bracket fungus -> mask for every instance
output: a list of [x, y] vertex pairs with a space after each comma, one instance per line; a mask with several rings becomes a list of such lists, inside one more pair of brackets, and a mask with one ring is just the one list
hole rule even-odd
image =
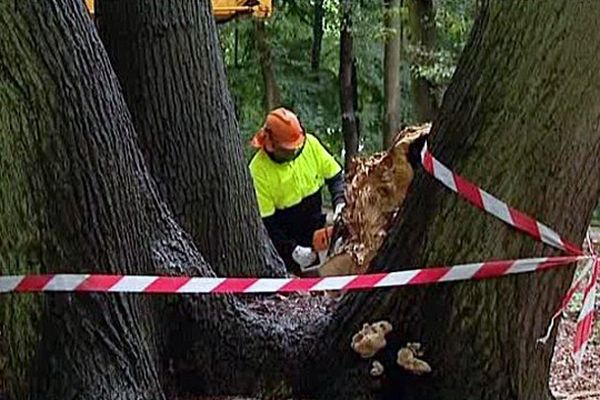
[[374, 377], [378, 377], [382, 375], [384, 371], [384, 367], [383, 366], [379, 361], [375, 360], [376, 361], [373, 361], [370, 372], [370, 375]]
[[397, 354], [397, 364], [401, 367], [408, 371], [417, 375], [420, 375], [431, 372], [431, 368], [428, 363], [418, 358], [424, 354], [420, 349], [421, 347], [420, 343], [407, 343], [406, 347], [400, 349]]
[[351, 348], [363, 358], [369, 358], [376, 354], [380, 350], [386, 346], [386, 342], [385, 335], [392, 331], [392, 325], [386, 321], [380, 321], [372, 324], [365, 323], [361, 330], [352, 337]]

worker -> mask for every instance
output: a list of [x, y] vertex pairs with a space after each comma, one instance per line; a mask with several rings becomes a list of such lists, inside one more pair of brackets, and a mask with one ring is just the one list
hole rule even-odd
[[342, 169], [340, 165], [315, 136], [305, 132], [297, 116], [288, 109], [278, 108], [269, 113], [263, 126], [251, 140], [251, 145], [258, 150], [250, 162], [250, 170], [254, 184], [260, 213], [271, 239], [290, 272], [299, 275], [318, 264], [318, 255], [312, 248], [313, 232], [325, 227], [326, 217], [322, 212], [321, 188], [327, 183], [333, 203], [333, 220], [337, 219], [344, 206], [344, 185]]

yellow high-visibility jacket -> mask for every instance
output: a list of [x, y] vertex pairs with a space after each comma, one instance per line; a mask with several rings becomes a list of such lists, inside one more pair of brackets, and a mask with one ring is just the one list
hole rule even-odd
[[288, 266], [294, 268], [291, 253], [296, 245], [311, 247], [314, 231], [324, 226], [325, 218], [321, 210], [322, 206], [321, 189], [327, 182], [334, 205], [344, 201], [342, 170], [340, 165], [314, 135], [307, 134], [303, 147], [294, 160], [281, 163], [274, 161], [267, 152], [261, 149], [255, 154], [250, 163], [250, 170], [253, 180], [261, 216], [272, 240], [280, 254]]

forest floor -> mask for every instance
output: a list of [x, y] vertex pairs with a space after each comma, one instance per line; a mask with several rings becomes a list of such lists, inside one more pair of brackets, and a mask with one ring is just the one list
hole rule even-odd
[[575, 333], [577, 314], [571, 311], [560, 324], [550, 375], [550, 387], [557, 400], [600, 400], [600, 307], [597, 301], [596, 308], [594, 338], [590, 344], [582, 363], [581, 370], [577, 374], [577, 369], [571, 353], [573, 345], [573, 340]]

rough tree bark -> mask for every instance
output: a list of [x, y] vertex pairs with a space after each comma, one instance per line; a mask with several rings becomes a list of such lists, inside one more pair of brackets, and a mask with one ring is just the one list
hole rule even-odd
[[264, 96], [264, 101], [265, 111], [268, 112], [280, 106], [281, 106], [281, 94], [275, 76], [275, 72], [270, 44], [268, 40], [265, 24], [263, 21], [254, 21], [255, 31], [256, 48], [259, 54], [259, 59], [263, 78]]
[[342, 16], [340, 28], [340, 60], [339, 69], [340, 91], [340, 98], [342, 118], [342, 134], [344, 139], [345, 159], [346, 168], [348, 167], [351, 160], [358, 152], [359, 144], [359, 122], [357, 114], [357, 91], [356, 68], [353, 52], [352, 13], [352, 0], [342, 0], [341, 4], [342, 12]]
[[[227, 83], [217, 38], [217, 33], [209, 2], [173, 1], [102, 0], [97, 3], [97, 22], [99, 31], [121, 84], [138, 134], [137, 139], [151, 173], [158, 185], [161, 194], [184, 229], [191, 234], [202, 253], [218, 275], [242, 275], [249, 276], [282, 275], [286, 272], [269, 241], [257, 210], [254, 190], [243, 155], [241, 137]], [[272, 100], [278, 104], [278, 90], [275, 83]]]
[[[6, 35], [0, 37], [3, 106], [0, 113], [3, 131], [7, 129], [7, 154], [24, 155], [6, 168], [2, 204], [10, 204], [1, 221], [26, 220], [30, 223], [15, 228], [9, 244], [30, 233], [35, 241], [24, 248], [10, 247], [27, 264], [37, 262], [37, 256], [45, 271], [141, 274], [173, 274], [214, 276], [214, 271], [206, 264], [186, 233], [178, 226], [165, 206], [136, 146], [136, 135], [116, 78], [88, 16], [78, 0], [65, 0], [55, 3], [2, 4], [1, 16]], [[76, 398], [161, 399], [165, 392], [196, 391], [207, 393], [259, 393], [299, 371], [299, 364], [309, 343], [327, 316], [320, 313], [280, 314], [271, 303], [252, 305], [229, 296], [186, 296], [165, 303], [141, 296], [83, 294], [50, 296], [35, 366], [31, 398]], [[20, 194], [31, 209], [21, 210], [20, 203], [10, 203], [13, 194]], [[219, 57], [214, 36], [208, 36], [213, 57]], [[15, 259], [12, 254], [2, 254], [2, 268]], [[200, 13], [202, 19], [211, 18], [209, 13]]]
[[[257, 393], [282, 379], [299, 392], [322, 398], [370, 398], [373, 394], [367, 364], [350, 351], [350, 337], [364, 321], [387, 318], [395, 325], [396, 341], [423, 341], [434, 373], [426, 378], [384, 381], [384, 390], [401, 390], [417, 399], [543, 399], [549, 397], [546, 380], [551, 349], [534, 347], [569, 281], [572, 269], [497, 280], [347, 295], [332, 314], [320, 308], [315, 312], [286, 313], [287, 301], [272, 307], [266, 302], [259, 312], [229, 296], [183, 296], [155, 322], [150, 301], [140, 296], [96, 295], [55, 295], [49, 303], [50, 316], [40, 356], [40, 371], [55, 372], [51, 380], [37, 379], [37, 398], [163, 398], [161, 365], [180, 390], [215, 393]], [[166, 210], [136, 148], [134, 130], [106, 57], [79, 0], [52, 3], [3, 2], [0, 15], [6, 34], [0, 35], [1, 127], [12, 132], [7, 142], [16, 153], [28, 155], [21, 180], [3, 180], [14, 193], [29, 193], [32, 210], [21, 211], [15, 203], [8, 210], [31, 214], [42, 263], [51, 271], [154, 273], [182, 272], [209, 275], [213, 273]], [[589, 34], [600, 15], [600, 4], [567, 0], [534, 4], [516, 1], [485, 3], [431, 136], [432, 151], [445, 163], [517, 207], [551, 225], [576, 242], [582, 238], [599, 194], [599, 174], [600, 71], [595, 67], [600, 39]], [[547, 254], [551, 251], [464, 203], [420, 171], [376, 265], [376, 270], [444, 263]], [[14, 165], [9, 167], [9, 176], [19, 176]]]
[[384, 23], [386, 30], [386, 39], [384, 49], [384, 116], [383, 145], [384, 149], [389, 147], [394, 136], [399, 130], [401, 124], [400, 113], [400, 69], [401, 35], [402, 31], [400, 11], [401, 4], [401, 0], [385, 0], [384, 3], [385, 8]]
[[[564, 1], [534, 3], [516, 1], [484, 3], [469, 44], [466, 48], [446, 97], [430, 141], [432, 151], [444, 163], [516, 207], [550, 225], [577, 243], [581, 243], [599, 195], [600, 171], [600, 73], [595, 56], [600, 49], [600, 37], [589, 34], [600, 16], [600, 3]], [[571, 280], [573, 268], [531, 275], [521, 275], [502, 279], [360, 294], [349, 297], [336, 312], [334, 328], [323, 335], [327, 346], [347, 346], [352, 332], [363, 320], [390, 319], [401, 340], [423, 342], [433, 370], [433, 375], [413, 380], [403, 388], [415, 399], [549, 399], [548, 376], [553, 344], [543, 347], [536, 344]], [[375, 271], [493, 259], [539, 256], [555, 252], [467, 204], [422, 171], [418, 171], [405, 205], [375, 264]], [[367, 373], [364, 361], [358, 371], [355, 356], [346, 351], [346, 356], [317, 357], [318, 371], [308, 379], [316, 386], [335, 379], [322, 396], [352, 397], [357, 386], [349, 384], [353, 376]], [[403, 382], [391, 382], [399, 389]]]
[[[428, 66], [432, 64], [432, 53], [435, 49], [436, 38], [435, 15], [434, 0], [408, 0], [410, 33], [411, 39], [411, 43], [414, 48], [414, 57], [413, 66]], [[429, 122], [434, 120], [438, 109], [437, 99], [434, 92], [435, 88], [429, 80], [413, 71], [411, 75], [411, 89], [416, 117], [419, 122]]]
[[311, 50], [311, 68], [314, 73], [318, 73], [320, 66], [320, 58], [322, 43], [323, 31], [324, 9], [323, 4], [325, 0], [316, 0], [314, 3], [313, 28], [313, 38]]
[[[15, 172], [19, 164], [8, 164], [3, 167], [22, 179], [7, 182], [9, 192], [24, 193], [32, 209], [21, 209], [15, 203], [2, 214], [2, 219], [12, 211], [31, 213], [34, 225], [25, 225], [35, 233], [30, 247], [16, 248], [26, 263], [39, 263], [48, 272], [84, 272], [146, 273], [152, 271], [165, 246], [178, 249], [182, 234], [165, 227], [173, 224], [148, 182], [138, 150], [132, 144], [133, 128], [116, 80], [82, 1], [36, 2], [6, 2], [1, 3], [0, 17], [4, 28], [0, 40], [0, 62], [2, 74], [2, 121], [8, 137], [9, 148], [24, 156], [25, 170]], [[32, 382], [31, 398], [124, 398], [157, 399], [163, 398], [159, 368], [156, 358], [158, 344], [153, 338], [155, 328], [148, 299], [130, 296], [74, 295], [46, 296], [46, 311]], [[22, 227], [14, 226], [13, 238], [25, 232]], [[124, 163], [136, 166], [130, 169], [121, 169]]]

